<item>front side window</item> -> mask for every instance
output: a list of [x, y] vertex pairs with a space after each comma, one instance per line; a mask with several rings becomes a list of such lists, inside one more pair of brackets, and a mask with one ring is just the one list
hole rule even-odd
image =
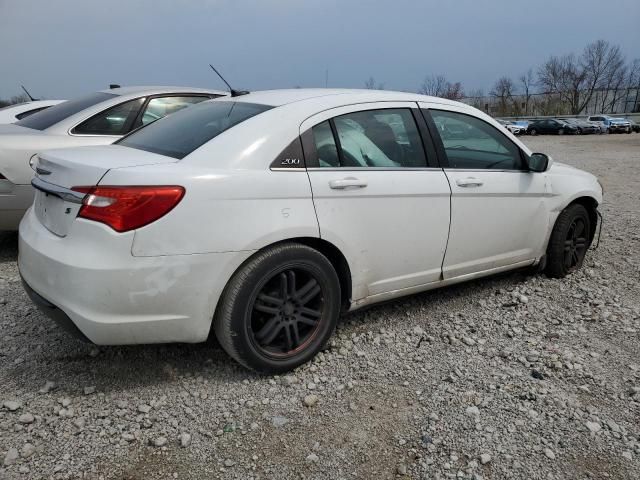
[[438, 110], [429, 110], [435, 123], [447, 156], [449, 168], [464, 169], [485, 169], [522, 170], [523, 166], [519, 148], [496, 128], [480, 119], [472, 116], [454, 112]]
[[105, 101], [112, 99], [118, 95], [102, 92], [97, 92], [88, 95], [61, 103], [46, 109], [17, 122], [16, 124], [24, 127], [39, 130], [44, 130], [81, 111]]
[[129, 131], [134, 120], [146, 98], [139, 98], [115, 106], [97, 114], [82, 123], [73, 129], [72, 133], [76, 134], [93, 135], [111, 135], [118, 136], [123, 135]]
[[130, 134], [116, 143], [120, 145], [172, 157], [177, 159], [181, 159], [223, 132], [248, 119], [273, 108], [267, 105], [233, 101], [217, 101], [213, 102], [203, 102], [164, 118]]
[[134, 127], [135, 128], [146, 125], [154, 121], [176, 112], [194, 104], [199, 103], [205, 100], [209, 100], [209, 97], [203, 96], [170, 96], [168, 97], [158, 97], [150, 99], [144, 111]]
[[315, 126], [312, 130], [320, 167], [375, 168], [423, 168], [427, 166], [426, 159], [418, 129], [410, 109], [384, 109], [356, 112], [339, 116]]

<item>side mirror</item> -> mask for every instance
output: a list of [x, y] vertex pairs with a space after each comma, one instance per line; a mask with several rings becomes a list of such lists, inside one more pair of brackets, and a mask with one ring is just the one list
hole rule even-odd
[[533, 153], [527, 160], [527, 165], [529, 170], [533, 172], [544, 172], [548, 170], [551, 166], [553, 162], [552, 158], [544, 153]]

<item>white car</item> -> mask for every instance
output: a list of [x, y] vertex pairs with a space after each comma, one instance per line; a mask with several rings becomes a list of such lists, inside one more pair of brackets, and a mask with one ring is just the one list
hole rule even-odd
[[523, 134], [526, 130], [527, 129], [524, 129], [520, 126], [510, 121], [498, 119], [498, 122], [502, 125], [508, 130], [515, 135], [519, 135]]
[[580, 267], [594, 236], [603, 190], [594, 176], [531, 151], [493, 119], [470, 106], [448, 100], [407, 93], [366, 91], [297, 89], [254, 93], [200, 104], [163, 119], [111, 145], [44, 152], [37, 158], [36, 201], [19, 225], [19, 266], [27, 291], [43, 310], [79, 337], [101, 345], [165, 342], [202, 342], [214, 333], [225, 350], [242, 365], [264, 372], [284, 372], [310, 359], [328, 342], [341, 312], [386, 300], [516, 268], [536, 266], [559, 278]]
[[20, 220], [33, 201], [33, 188], [29, 185], [34, 173], [30, 165], [38, 152], [49, 149], [77, 146], [110, 144], [124, 135], [163, 116], [193, 104], [228, 94], [222, 91], [187, 87], [123, 87], [94, 93], [62, 103], [27, 117], [12, 125], [0, 125], [0, 230], [17, 230]]
[[35, 100], [32, 101], [16, 104], [0, 108], [0, 124], [7, 124], [14, 123], [40, 111], [63, 102], [65, 100]]

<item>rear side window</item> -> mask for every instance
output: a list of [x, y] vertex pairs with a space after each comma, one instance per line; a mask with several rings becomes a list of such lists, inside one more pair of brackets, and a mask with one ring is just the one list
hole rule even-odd
[[118, 95], [102, 92], [96, 92], [76, 99], [67, 101], [46, 109], [17, 122], [16, 124], [24, 127], [39, 130], [44, 130], [73, 115], [85, 109], [97, 104], [116, 97]]
[[150, 99], [146, 106], [144, 111], [141, 116], [136, 122], [135, 128], [151, 123], [159, 119], [183, 109], [194, 104], [210, 99], [210, 97], [202, 96], [170, 96], [168, 97], [157, 97]]
[[[423, 168], [427, 166], [426, 158], [418, 129], [410, 109], [383, 109], [356, 112], [339, 116], [315, 126], [312, 130], [320, 167], [405, 168]], [[338, 137], [334, 138], [332, 128]]]
[[201, 103], [168, 116], [134, 132], [116, 143], [120, 145], [163, 155], [179, 159], [183, 158], [213, 138], [236, 125], [274, 107], [266, 105], [227, 101], [211, 101]]
[[123, 135], [129, 131], [141, 107], [146, 98], [139, 98], [115, 106], [97, 114], [82, 123], [73, 129], [72, 134], [95, 135], [111, 135], [116, 136]]

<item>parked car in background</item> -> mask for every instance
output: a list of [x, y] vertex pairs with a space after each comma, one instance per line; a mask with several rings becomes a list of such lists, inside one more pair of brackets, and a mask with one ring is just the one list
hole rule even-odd
[[221, 91], [186, 87], [125, 87], [96, 92], [60, 104], [39, 112], [10, 125], [0, 125], [0, 230], [16, 230], [24, 213], [33, 201], [33, 188], [29, 185], [34, 173], [30, 165], [36, 154], [42, 150], [75, 146], [109, 144], [130, 132], [157, 119], [191, 105], [227, 94]]
[[639, 124], [632, 120], [628, 120], [630, 123], [631, 128], [632, 132], [639, 133], [640, 133], [640, 124]]
[[525, 133], [525, 128], [524, 130], [521, 126], [514, 124], [512, 121], [499, 119], [497, 121], [512, 133], [515, 135], [519, 135]]
[[527, 133], [531, 135], [544, 134], [555, 134], [559, 135], [570, 134], [578, 134], [578, 128], [574, 125], [568, 123], [562, 120], [556, 119], [540, 119], [538, 120], [534, 120], [530, 122], [527, 129]]
[[248, 368], [271, 373], [288, 371], [311, 359], [330, 339], [341, 312], [406, 295], [517, 268], [539, 265], [552, 277], [562, 277], [580, 268], [596, 231], [598, 205], [602, 202], [602, 189], [594, 175], [552, 161], [546, 154], [534, 153], [491, 117], [468, 105], [444, 99], [399, 92], [299, 89], [255, 93], [198, 104], [134, 132], [115, 144], [43, 152], [38, 156], [33, 184], [37, 189], [34, 204], [20, 224], [18, 265], [27, 291], [45, 312], [80, 337], [101, 345], [167, 342], [203, 342], [213, 333], [229, 355]]
[[62, 103], [65, 100], [35, 100], [32, 101], [16, 104], [0, 108], [0, 124], [7, 124], [14, 123], [33, 114], [34, 114], [52, 106]]
[[526, 133], [527, 128], [529, 124], [529, 121], [525, 120], [517, 120], [512, 122], [523, 130], [523, 133]]
[[599, 125], [585, 120], [573, 118], [563, 118], [559, 119], [574, 126], [577, 128], [577, 134], [595, 134], [601, 132]]
[[589, 121], [597, 122], [598, 123], [606, 128], [607, 133], [631, 133], [631, 126], [629, 121], [625, 119], [616, 118], [605, 115], [594, 115], [587, 117]]
[[611, 133], [626, 133], [628, 134], [632, 132], [631, 122], [623, 118], [614, 117], [610, 119], [609, 128]]

